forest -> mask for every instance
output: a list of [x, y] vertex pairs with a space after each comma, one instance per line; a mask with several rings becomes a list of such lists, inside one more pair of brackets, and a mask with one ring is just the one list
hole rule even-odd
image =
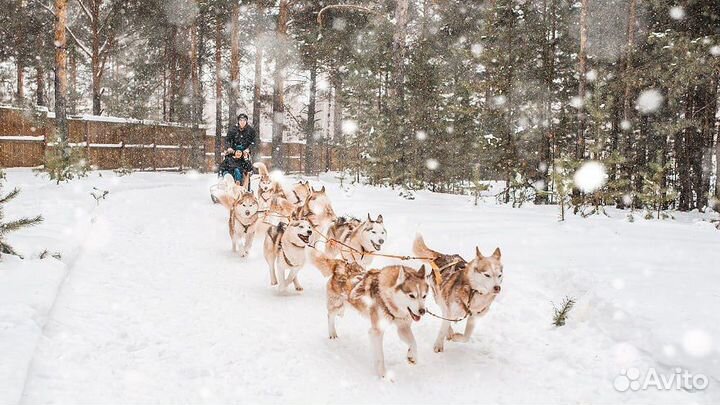
[[[504, 181], [505, 188], [497, 197], [501, 203], [560, 204], [584, 215], [604, 212], [603, 206], [649, 210], [662, 217], [665, 210], [720, 210], [720, 149], [717, 87], [720, 76], [720, 3], [713, 0], [498, 0], [476, 1], [440, 0], [319, 1], [125, 0], [1, 0], [5, 12], [0, 17], [0, 99], [7, 104], [29, 108], [46, 107], [56, 115], [59, 142], [67, 142], [66, 115], [85, 114], [160, 120], [215, 127], [219, 157], [222, 136], [238, 112], [247, 112], [256, 128], [269, 121], [272, 133], [259, 135], [272, 141], [272, 161], [280, 170], [283, 150], [278, 147], [292, 124], [306, 144], [305, 171], [310, 174], [325, 170], [315, 151], [324, 145], [332, 144], [345, 150], [339, 158], [350, 176], [377, 184], [455, 193], [479, 193], [490, 180]], [[588, 161], [597, 165], [602, 185], [589, 191], [575, 183], [573, 174]], [[73, 160], [72, 147], [57, 148], [60, 162]], [[317, 125], [322, 118], [334, 126], [323, 132]]]

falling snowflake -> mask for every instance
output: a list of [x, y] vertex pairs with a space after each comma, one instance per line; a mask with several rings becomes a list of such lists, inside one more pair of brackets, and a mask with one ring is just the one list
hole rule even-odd
[[583, 108], [584, 104], [584, 103], [583, 99], [579, 96], [575, 96], [570, 99], [570, 105], [575, 108], [578, 109], [579, 109]]
[[427, 139], [427, 132], [422, 130], [420, 130], [416, 132], [416, 139], [422, 141], [423, 141]]
[[648, 114], [653, 113], [660, 109], [663, 103], [664, 99], [662, 95], [658, 90], [654, 89], [648, 89], [641, 92], [636, 102], [636, 108], [643, 114]]
[[270, 179], [276, 182], [280, 182], [282, 181], [284, 177], [284, 173], [282, 170], [276, 169], [270, 172]]
[[596, 80], [598, 76], [598, 74], [596, 70], [594, 68], [586, 73], [586, 77], [588, 81], [592, 82]]
[[686, 332], [683, 336], [682, 345], [685, 352], [694, 357], [706, 357], [712, 350], [712, 340], [709, 334], [702, 330], [697, 329]]
[[478, 43], [476, 43], [471, 46], [471, 51], [473, 55], [473, 56], [478, 57], [481, 55], [484, 49], [483, 45]]
[[685, 16], [685, 10], [680, 6], [675, 6], [671, 8], [670, 7], [669, 13], [671, 18], [675, 20], [680, 20], [684, 18]]
[[439, 166], [439, 162], [435, 159], [431, 158], [426, 160], [426, 167], [430, 170], [436, 170]]
[[507, 101], [507, 97], [503, 95], [500, 95], [493, 98], [493, 101], [496, 106], [500, 106], [504, 105]]
[[712, 47], [711, 46], [710, 51], [711, 55], [716, 56], [720, 56], [720, 45], [716, 45]]
[[607, 174], [604, 165], [596, 161], [586, 161], [576, 172], [574, 176], [574, 182], [576, 187], [582, 191], [588, 193], [594, 192], [605, 184], [607, 180]]
[[347, 24], [345, 19], [343, 18], [339, 18], [339, 17], [333, 19], [332, 27], [334, 30], [341, 31], [345, 30]]
[[622, 120], [620, 124], [621, 128], [621, 129], [626, 131], [631, 129], [632, 127], [630, 121], [626, 120]]
[[350, 119], [342, 120], [341, 127], [343, 134], [349, 135], [353, 135], [358, 129], [358, 125], [356, 121]]

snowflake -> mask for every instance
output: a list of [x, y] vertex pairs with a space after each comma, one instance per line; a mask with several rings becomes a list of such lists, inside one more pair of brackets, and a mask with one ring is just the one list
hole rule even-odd
[[427, 139], [427, 132], [422, 130], [420, 130], [416, 132], [416, 139], [422, 141], [423, 141]]
[[682, 344], [685, 352], [694, 357], [704, 357], [711, 353], [712, 349], [712, 340], [709, 334], [702, 330], [694, 329], [686, 332], [683, 336]]
[[439, 166], [439, 162], [435, 159], [431, 158], [426, 160], [426, 167], [430, 170], [436, 170]]
[[575, 108], [578, 109], [579, 109], [583, 108], [584, 104], [584, 103], [583, 99], [579, 96], [575, 96], [570, 99], [570, 105]]
[[711, 55], [716, 56], [720, 56], [720, 45], [716, 45], [712, 47], [711, 46], [710, 51]]
[[660, 109], [663, 103], [664, 99], [662, 95], [658, 90], [654, 89], [647, 89], [641, 92], [636, 102], [636, 107], [640, 112], [644, 114], [648, 114], [653, 113]]
[[471, 46], [471, 51], [473, 55], [473, 56], [478, 57], [481, 55], [484, 49], [483, 45], [478, 43], [476, 43]]
[[353, 135], [358, 129], [358, 125], [356, 121], [350, 119], [342, 120], [341, 127], [343, 134], [349, 135]]
[[602, 187], [607, 182], [607, 174], [604, 165], [596, 161], [586, 161], [576, 172], [574, 176], [574, 182], [577, 188], [584, 192], [589, 193], [593, 192]]
[[680, 20], [684, 18], [685, 16], [685, 10], [680, 6], [675, 6], [671, 8], [670, 7], [669, 13], [671, 18], [675, 20]]

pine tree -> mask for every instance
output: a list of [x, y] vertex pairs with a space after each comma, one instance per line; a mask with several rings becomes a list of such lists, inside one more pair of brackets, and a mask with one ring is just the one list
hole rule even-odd
[[40, 223], [43, 219], [40, 215], [30, 218], [22, 218], [6, 222], [5, 223], [4, 207], [6, 203], [17, 197], [20, 191], [17, 187], [10, 192], [2, 197], [0, 193], [0, 257], [4, 254], [16, 255], [21, 257], [8, 242], [6, 238], [8, 234]]
[[645, 207], [649, 209], [645, 219], [650, 219], [654, 217], [658, 219], [663, 219], [672, 218], [672, 216], [664, 212], [667, 208], [669, 204], [677, 198], [677, 194], [673, 188], [668, 186], [664, 186], [667, 173], [671, 166], [668, 164], [663, 165], [656, 162], [649, 163], [649, 171], [644, 174], [643, 179], [643, 190], [639, 197]]

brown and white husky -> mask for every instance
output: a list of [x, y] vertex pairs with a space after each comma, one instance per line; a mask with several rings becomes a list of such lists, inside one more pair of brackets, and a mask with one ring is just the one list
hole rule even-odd
[[367, 253], [374, 253], [380, 251], [382, 245], [386, 242], [387, 234], [383, 221], [382, 215], [379, 215], [376, 220], [372, 220], [368, 213], [367, 220], [362, 222], [358, 219], [341, 217], [332, 223], [328, 230], [328, 236], [330, 240], [325, 247], [325, 252], [332, 257], [336, 257], [339, 251], [342, 258], [348, 261], [360, 263], [365, 268], [369, 267], [372, 261], [374, 256]]
[[282, 222], [268, 229], [264, 243], [264, 256], [269, 267], [271, 285], [279, 285], [279, 291], [284, 292], [292, 281], [296, 291], [304, 290], [297, 278], [299, 270], [304, 266], [306, 258], [305, 250], [313, 233], [311, 226], [308, 220], [292, 214], [289, 223]]
[[442, 352], [444, 348], [445, 339], [457, 342], [467, 342], [472, 335], [477, 319], [487, 314], [492, 303], [500, 292], [503, 274], [503, 266], [501, 262], [501, 251], [497, 247], [492, 255], [485, 257], [476, 246], [476, 255], [469, 263], [458, 255], [450, 255], [439, 253], [427, 247], [421, 235], [417, 234], [413, 247], [414, 253], [419, 256], [432, 258], [430, 261], [438, 271], [430, 277], [435, 300], [441, 309], [443, 317], [450, 319], [467, 319], [464, 333], [454, 333], [450, 321], [444, 320], [435, 342], [434, 352]]
[[251, 249], [257, 226], [259, 222], [258, 205], [256, 198], [252, 193], [243, 192], [238, 197], [233, 200], [229, 195], [223, 195], [219, 196], [219, 202], [229, 210], [228, 228], [233, 252], [240, 252], [240, 257], [246, 257]]
[[413, 321], [418, 322], [425, 313], [425, 301], [428, 290], [424, 265], [417, 271], [409, 267], [398, 265], [389, 266], [379, 270], [375, 269], [365, 272], [357, 264], [338, 259], [331, 259], [323, 256], [315, 258], [316, 264], [323, 274], [331, 275], [327, 290], [328, 330], [330, 339], [337, 338], [335, 318], [342, 313], [347, 303], [370, 320], [371, 326], [369, 332], [371, 343], [375, 370], [380, 377], [386, 377], [383, 346], [384, 333], [388, 325], [395, 325], [401, 340], [408, 345], [407, 359], [410, 364], [417, 363], [417, 346], [411, 327]]

